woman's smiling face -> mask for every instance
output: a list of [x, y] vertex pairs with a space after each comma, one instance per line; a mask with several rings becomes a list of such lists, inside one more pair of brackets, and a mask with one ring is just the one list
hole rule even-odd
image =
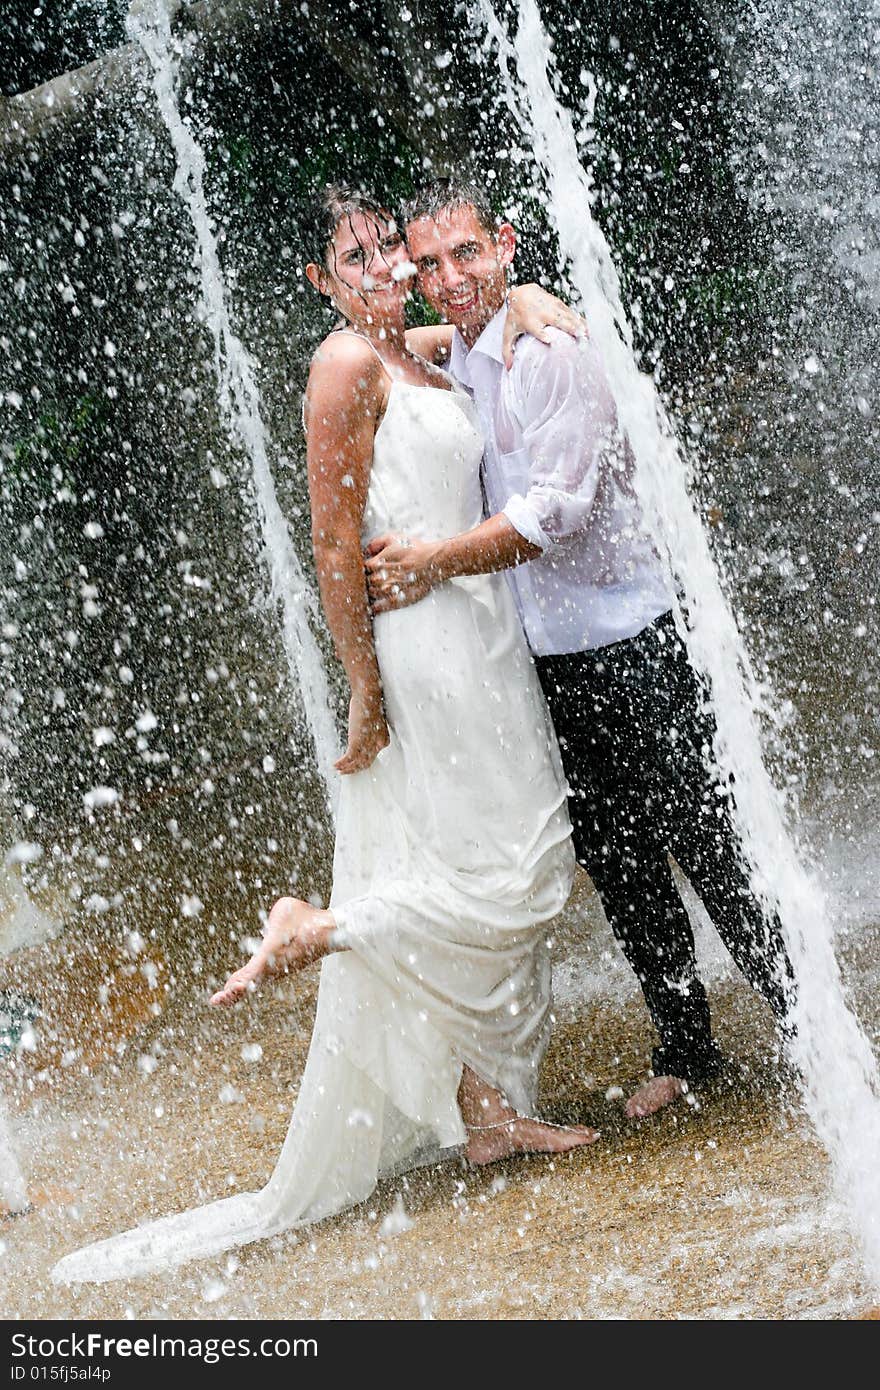
[[362, 326], [395, 326], [402, 322], [405, 302], [409, 294], [407, 283], [412, 273], [406, 244], [393, 219], [365, 213], [355, 212], [342, 218], [336, 228], [327, 256], [319, 288], [332, 299], [342, 314], [350, 321]]

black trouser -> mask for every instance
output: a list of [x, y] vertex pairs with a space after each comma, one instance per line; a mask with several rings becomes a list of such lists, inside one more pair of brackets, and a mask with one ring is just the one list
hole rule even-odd
[[777, 921], [767, 919], [753, 895], [732, 820], [729, 798], [710, 771], [715, 723], [670, 614], [665, 614], [636, 637], [592, 651], [538, 658], [537, 668], [554, 723], [571, 792], [569, 804], [578, 861], [593, 879], [612, 929], [639, 980], [660, 1041], [653, 1055], [653, 1072], [698, 1080], [717, 1070], [720, 1058], [711, 1036], [709, 1008], [704, 987], [697, 978], [693, 934], [667, 858], [671, 854], [696, 890], [732, 957], [751, 985], [767, 999], [779, 1021], [785, 1018], [793, 978]]

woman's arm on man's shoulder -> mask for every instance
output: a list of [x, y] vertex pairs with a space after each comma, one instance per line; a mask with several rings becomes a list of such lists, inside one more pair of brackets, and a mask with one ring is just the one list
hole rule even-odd
[[[533, 282], [511, 288], [509, 295], [509, 311], [505, 325], [502, 351], [508, 370], [512, 365], [516, 338], [528, 333], [547, 345], [551, 340], [548, 330], [556, 328], [575, 338], [588, 335], [586, 321], [563, 301]], [[406, 333], [406, 342], [410, 350], [439, 366], [447, 366], [454, 331], [451, 325], [434, 325], [409, 329]]]
[[406, 330], [405, 336], [407, 348], [437, 366], [444, 367], [448, 364], [454, 328], [448, 324], [439, 324], [414, 327]]

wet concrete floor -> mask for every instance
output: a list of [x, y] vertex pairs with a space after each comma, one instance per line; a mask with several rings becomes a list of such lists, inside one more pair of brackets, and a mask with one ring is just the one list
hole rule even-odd
[[[570, 924], [557, 937], [558, 1019], [542, 1083], [542, 1113], [550, 1119], [589, 1122], [603, 1131], [598, 1144], [563, 1158], [520, 1158], [474, 1171], [457, 1159], [383, 1183], [368, 1204], [309, 1228], [156, 1276], [101, 1286], [55, 1287], [47, 1277], [54, 1261], [72, 1248], [146, 1219], [264, 1183], [283, 1140], [308, 1044], [317, 971], [286, 981], [234, 1011], [212, 1012], [203, 1003], [207, 991], [175, 998], [155, 1018], [129, 983], [134, 1028], [109, 1057], [20, 1058], [5, 1070], [7, 1104], [35, 1206], [28, 1214], [0, 1223], [4, 1318], [445, 1318], [836, 1318], [868, 1315], [874, 1301], [862, 1278], [857, 1250], [830, 1188], [829, 1166], [799, 1107], [796, 1085], [779, 1070], [767, 1011], [722, 964], [709, 987], [718, 1040], [734, 1061], [723, 1079], [647, 1121], [628, 1123], [610, 1087], [629, 1091], [643, 1078], [652, 1041], [645, 1013], [623, 965], [608, 956], [609, 935], [588, 914], [586, 936]], [[866, 926], [842, 942], [843, 963], [863, 1021], [876, 1041], [880, 1015], [876, 985], [880, 928]], [[144, 975], [153, 990], [163, 977], [161, 961]]]

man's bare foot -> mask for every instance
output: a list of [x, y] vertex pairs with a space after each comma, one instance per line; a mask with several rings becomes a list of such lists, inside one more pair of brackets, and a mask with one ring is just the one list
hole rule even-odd
[[564, 1153], [578, 1147], [594, 1143], [599, 1137], [599, 1131], [586, 1126], [559, 1126], [524, 1117], [513, 1115], [510, 1119], [487, 1127], [469, 1126], [465, 1155], [474, 1165], [484, 1165], [514, 1154], [531, 1153]]
[[329, 952], [329, 937], [336, 924], [331, 913], [317, 909], [302, 900], [287, 897], [278, 900], [270, 913], [261, 944], [246, 965], [231, 975], [222, 989], [215, 993], [209, 1001], [213, 1006], [233, 1004], [255, 988], [266, 972], [298, 971]]
[[644, 1118], [658, 1111], [686, 1093], [688, 1085], [680, 1078], [668, 1074], [652, 1078], [637, 1090], [626, 1102], [625, 1111], [627, 1118]]

